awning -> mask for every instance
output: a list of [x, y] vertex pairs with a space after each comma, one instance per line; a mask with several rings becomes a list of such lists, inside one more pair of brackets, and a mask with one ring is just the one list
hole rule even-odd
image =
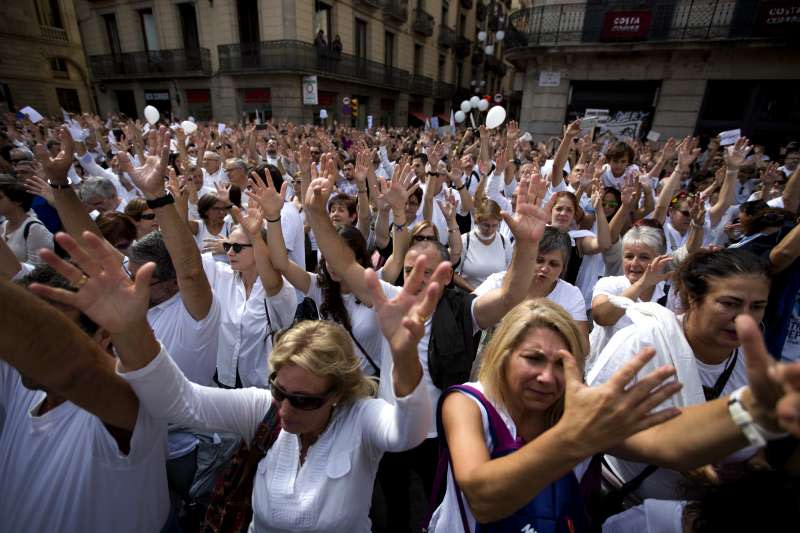
[[429, 118], [422, 113], [417, 112], [409, 111], [409, 115], [410, 115], [416, 118], [422, 122], [425, 122]]
[[446, 115], [442, 114], [440, 114], [439, 116], [438, 114], [440, 126], [449, 125], [450, 121], [450, 117]]

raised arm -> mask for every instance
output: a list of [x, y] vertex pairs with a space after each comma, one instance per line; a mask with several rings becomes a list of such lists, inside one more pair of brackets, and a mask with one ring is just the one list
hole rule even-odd
[[575, 138], [579, 135], [581, 121], [578, 119], [568, 125], [566, 129], [563, 137], [555, 154], [551, 174], [549, 178], [552, 187], [555, 188], [563, 181], [563, 169], [569, 155], [571, 147]]
[[202, 264], [201, 256], [189, 227], [179, 213], [174, 204], [174, 198], [166, 193], [164, 180], [170, 150], [169, 133], [163, 126], [157, 133], [156, 143], [161, 154], [148, 156], [141, 167], [135, 168], [128, 154], [120, 154], [120, 165], [143, 193], [148, 202], [159, 201], [159, 205], [152, 207], [156, 215], [163, 237], [165, 245], [169, 253], [176, 271], [177, 281], [183, 303], [186, 309], [195, 320], [201, 320], [206, 317], [211, 307], [213, 295]]
[[232, 210], [233, 219], [244, 229], [253, 246], [256, 267], [264, 289], [268, 296], [275, 296], [283, 288], [283, 279], [281, 275], [272, 265], [267, 245], [262, 236], [262, 231], [264, 218], [262, 210], [259, 204], [255, 203], [248, 208], [245, 216], [239, 208], [234, 206]]
[[381, 191], [376, 199], [380, 206], [391, 210], [394, 222], [392, 226], [393, 236], [392, 240], [393, 246], [392, 254], [385, 263], [380, 276], [386, 281], [392, 283], [398, 278], [403, 267], [404, 258], [410, 243], [410, 234], [408, 230], [405, 211], [405, 206], [409, 196], [414, 193], [419, 186], [418, 182], [413, 181], [413, 171], [409, 164], [398, 165], [396, 167], [395, 177], [389, 185], [382, 178], [379, 182]]
[[736, 182], [741, 166], [745, 163], [747, 155], [753, 147], [749, 144], [747, 138], [742, 137], [737, 140], [735, 144], [727, 149], [724, 155], [725, 163], [725, 175], [717, 202], [710, 208], [709, 213], [712, 228], [717, 225], [726, 211], [734, 203]]
[[796, 214], [800, 208], [800, 164], [797, 166], [784, 187], [783, 197], [784, 201], [784, 208]]
[[366, 241], [369, 237], [372, 217], [367, 181], [368, 167], [372, 165], [372, 153], [368, 150], [364, 149], [356, 156], [356, 165], [354, 169], [354, 176], [357, 186], [357, 227], [364, 237]]
[[526, 298], [529, 292], [535, 269], [530, 267], [535, 263], [538, 251], [538, 244], [542, 237], [548, 221], [547, 215], [539, 205], [546, 189], [543, 179], [538, 174], [538, 169], [534, 169], [532, 175], [526, 174], [521, 177], [516, 210], [514, 215], [502, 211], [501, 215], [511, 230], [515, 238], [515, 244], [511, 264], [505, 275], [502, 287], [488, 292], [478, 297], [474, 304], [474, 317], [480, 329], [487, 329], [499, 322], [507, 312]]
[[770, 252], [769, 257], [771, 268], [773, 274], [781, 272], [792, 265], [800, 255], [800, 225], [796, 225]]
[[660, 194], [658, 196], [653, 219], [662, 224], [665, 222], [668, 208], [672, 199], [679, 189], [681, 181], [681, 177], [684, 172], [688, 172], [692, 163], [699, 154], [700, 150], [697, 146], [697, 139], [686, 137], [681, 143], [678, 148], [678, 162], [671, 176], [665, 181]]
[[285, 276], [292, 285], [303, 293], [307, 293], [310, 287], [311, 279], [310, 274], [291, 260], [288, 255], [283, 236], [280, 219], [281, 213], [285, 200], [288, 184], [284, 181], [280, 191], [276, 191], [270, 173], [266, 172], [266, 184], [257, 172], [251, 172], [251, 190], [245, 191], [252, 202], [256, 202], [261, 206], [263, 214], [267, 221], [267, 239], [269, 251], [269, 261], [274, 268]]
[[[644, 274], [634, 283], [623, 291], [621, 296], [636, 301], [642, 294], [651, 289], [660, 282], [671, 278], [671, 273], [665, 270], [673, 260], [668, 254], [654, 258], [645, 270]], [[625, 310], [610, 303], [607, 295], [601, 294], [592, 298], [592, 319], [602, 326], [613, 326], [625, 314]]]
[[592, 203], [595, 210], [597, 234], [597, 237], [584, 237], [578, 241], [578, 245], [584, 255], [590, 255], [605, 252], [611, 245], [611, 237], [608, 222], [602, 205], [603, 191], [602, 181], [597, 173], [593, 181]]

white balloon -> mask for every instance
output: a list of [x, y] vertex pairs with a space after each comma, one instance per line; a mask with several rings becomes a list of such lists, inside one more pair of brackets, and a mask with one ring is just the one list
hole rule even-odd
[[485, 86], [486, 82], [487, 81], [483, 80], [480, 82], [480, 86], [482, 87]]
[[197, 125], [193, 122], [186, 120], [181, 123], [181, 127], [187, 135], [191, 134], [195, 131], [197, 130]]
[[494, 46], [492, 45], [487, 45], [484, 50], [487, 55], [492, 55], [494, 51]]
[[479, 111], [483, 112], [487, 110], [489, 107], [489, 103], [488, 101], [484, 99], [480, 99], [478, 106]]
[[487, 33], [484, 31], [480, 31], [478, 34], [478, 40], [482, 42], [486, 40], [487, 36]]
[[465, 120], [466, 116], [464, 112], [460, 110], [456, 112], [455, 112], [454, 116], [455, 120], [457, 123], [461, 123]]
[[501, 106], [495, 106], [488, 112], [485, 124], [488, 129], [493, 129], [498, 127], [504, 122], [506, 117], [506, 113], [505, 109]]
[[478, 82], [475, 80], [471, 80], [470, 85], [474, 87], [475, 86], [476, 86]]
[[466, 100], [461, 102], [460, 107], [461, 111], [466, 114], [467, 113], [469, 113], [472, 107], [470, 101]]
[[149, 105], [144, 108], [144, 114], [146, 119], [150, 125], [155, 125], [158, 121], [160, 117], [160, 113], [156, 107]]
[[470, 107], [473, 109], [477, 108], [479, 104], [480, 98], [477, 96], [472, 96], [469, 101]]
[[496, 39], [497, 41], [501, 41], [504, 39], [505, 35], [504, 31], [502, 30], [501, 30], [496, 33]]

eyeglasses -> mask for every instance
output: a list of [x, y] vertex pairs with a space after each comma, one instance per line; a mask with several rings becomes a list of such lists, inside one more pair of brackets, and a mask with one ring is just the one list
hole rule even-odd
[[412, 241], [415, 242], [434, 241], [437, 241], [437, 238], [434, 236], [417, 235], [412, 238]]
[[608, 207], [616, 207], [620, 204], [615, 200], [611, 200], [609, 201], [603, 201], [603, 206]]
[[328, 399], [331, 391], [319, 396], [315, 395], [293, 394], [289, 394], [276, 383], [276, 375], [274, 372], [269, 379], [269, 383], [273, 398], [279, 403], [287, 399], [292, 407], [301, 410], [310, 411], [318, 409], [322, 407]]
[[223, 248], [226, 253], [233, 249], [234, 253], [238, 254], [241, 253], [244, 248], [248, 248], [252, 247], [252, 244], [233, 243], [229, 242], [223, 242], [222, 244]]
[[439, 172], [429, 172], [431, 171], [427, 172], [427, 175], [432, 176], [439, 176]]
[[145, 214], [142, 214], [138, 217], [142, 220], [154, 220], [156, 217], [155, 213], [143, 213]]
[[688, 210], [679, 210], [678, 212], [685, 217], [691, 217], [691, 212]]

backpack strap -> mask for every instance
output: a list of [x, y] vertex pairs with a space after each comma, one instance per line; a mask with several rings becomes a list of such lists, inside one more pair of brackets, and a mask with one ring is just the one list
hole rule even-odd
[[470, 245], [470, 243], [471, 231], [467, 233], [466, 244], [463, 256], [465, 260], [461, 261], [459, 258], [460, 265], [460, 269], [458, 273], [461, 274], [463, 273], [464, 263], [465, 265]]
[[353, 341], [367, 360], [372, 367], [377, 377], [380, 377], [380, 367], [379, 367], [357, 339], [349, 328], [346, 328], [346, 330], [350, 336]]
[[29, 236], [30, 232], [31, 225], [32, 226], [37, 224], [39, 225], [45, 225], [41, 222], [37, 220], [29, 220], [25, 225], [23, 228], [23, 238], [26, 242]]

